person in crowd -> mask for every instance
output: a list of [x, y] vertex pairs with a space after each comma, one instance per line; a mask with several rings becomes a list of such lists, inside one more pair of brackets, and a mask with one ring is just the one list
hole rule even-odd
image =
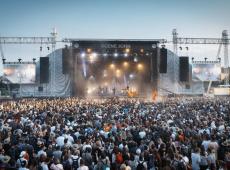
[[0, 102], [0, 167], [9, 169], [52, 170], [116, 170], [123, 169], [127, 170], [148, 169], [152, 170], [159, 169], [192, 169], [196, 170], [209, 169], [219, 169], [224, 168], [228, 169], [230, 164], [230, 149], [230, 97], [214, 98], [199, 97], [183, 98], [169, 98], [161, 102], [152, 102], [141, 99], [123, 99], [119, 98], [105, 99], [81, 99], [80, 98], [57, 98], [9, 100]]
[[205, 170], [209, 167], [208, 156], [207, 151], [206, 153], [205, 148], [203, 144], [201, 148], [200, 159], [200, 170]]
[[88, 166], [86, 166], [83, 159], [80, 159], [80, 167], [76, 170], [89, 170]]

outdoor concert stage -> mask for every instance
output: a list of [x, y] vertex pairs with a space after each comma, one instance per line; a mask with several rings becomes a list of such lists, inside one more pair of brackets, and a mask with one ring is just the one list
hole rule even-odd
[[185, 83], [180, 81], [179, 68], [179, 57], [163, 46], [159, 46], [159, 42], [151, 40], [103, 40], [97, 39], [91, 40], [85, 39], [81, 40], [77, 39], [72, 39], [69, 46], [62, 49], [57, 49], [46, 57], [41, 57], [39, 62], [36, 63], [36, 76], [40, 78], [40, 81], [36, 80], [34, 84], [20, 84], [19, 96], [24, 97], [67, 97], [71, 96], [80, 97], [91, 97], [89, 96], [106, 97], [118, 96], [125, 97], [142, 97], [153, 98], [159, 95], [171, 95], [183, 93], [196, 94], [203, 94], [202, 82], [187, 82]]
[[153, 92], [157, 93], [158, 79], [158, 70], [159, 50], [157, 41], [151, 41], [141, 40], [137, 41], [133, 40], [81, 40], [76, 41], [72, 40], [72, 46], [66, 49], [63, 49], [65, 55], [63, 55], [63, 62], [66, 63], [64, 69], [64, 73], [67, 73], [71, 75], [72, 83], [72, 96], [77, 96], [128, 96], [132, 97], [137, 96], [146, 96]]

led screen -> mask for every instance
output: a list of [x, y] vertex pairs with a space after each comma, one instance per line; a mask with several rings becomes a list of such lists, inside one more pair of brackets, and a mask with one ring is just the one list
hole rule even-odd
[[10, 83], [15, 84], [31, 84], [35, 83], [36, 65], [34, 64], [4, 64], [3, 67], [3, 71], [5, 78], [9, 80]]
[[221, 75], [221, 68], [220, 64], [216, 63], [206, 63], [202, 64], [198, 63], [200, 64], [193, 64], [192, 71], [192, 77], [193, 81], [220, 81]]

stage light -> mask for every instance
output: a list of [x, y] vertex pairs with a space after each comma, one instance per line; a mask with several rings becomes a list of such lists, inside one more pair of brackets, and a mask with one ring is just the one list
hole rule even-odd
[[92, 49], [91, 48], [87, 48], [87, 53], [91, 53]]
[[97, 53], [93, 53], [92, 55], [93, 57], [97, 57]]
[[143, 48], [139, 51], [142, 53], [144, 53], [144, 49]]
[[138, 58], [136, 57], [134, 57], [134, 62], [138, 62]]
[[106, 56], [109, 54], [105, 53], [103, 55], [104, 57], [108, 57]]
[[117, 68], [116, 73], [120, 73], [121, 71], [122, 70], [118, 69]]
[[83, 58], [87, 55], [83, 52], [81, 54], [82, 59]]
[[116, 53], [118, 52], [114, 53], [114, 57], [118, 57], [118, 53]]
[[88, 86], [87, 93], [90, 94], [94, 93], [97, 89], [97, 87], [93, 86]]
[[97, 53], [93, 53], [89, 55], [89, 62], [94, 63], [97, 59]]
[[88, 94], [92, 93], [92, 91], [93, 90], [89, 89], [87, 91]]
[[128, 53], [124, 53], [124, 57], [128, 57]]
[[128, 49], [127, 47], [125, 50], [126, 53], [129, 53], [130, 51], [129, 47]]
[[104, 70], [103, 73], [103, 77], [107, 77], [107, 70]]
[[113, 69], [115, 68], [115, 64], [110, 64], [110, 68]]
[[123, 64], [123, 66], [127, 68], [129, 66], [128, 62], [125, 61]]
[[137, 66], [137, 69], [140, 70], [138, 71], [143, 70], [143, 65], [139, 63]]
[[116, 72], [116, 77], [120, 77], [121, 75], [121, 70], [117, 69]]
[[131, 79], [135, 78], [134, 77], [134, 74], [130, 74], [129, 77]]

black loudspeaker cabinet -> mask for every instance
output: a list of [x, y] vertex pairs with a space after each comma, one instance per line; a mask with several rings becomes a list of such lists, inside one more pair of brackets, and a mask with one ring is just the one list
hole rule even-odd
[[179, 77], [181, 82], [189, 82], [189, 57], [180, 57], [179, 60]]
[[73, 67], [73, 61], [72, 50], [73, 49], [69, 48], [66, 47], [62, 49], [62, 73], [65, 74], [69, 74], [71, 71]]
[[167, 73], [167, 49], [165, 48], [161, 48], [160, 51], [160, 65], [159, 72], [162, 73]]
[[49, 57], [40, 57], [40, 83], [48, 83], [49, 81]]

